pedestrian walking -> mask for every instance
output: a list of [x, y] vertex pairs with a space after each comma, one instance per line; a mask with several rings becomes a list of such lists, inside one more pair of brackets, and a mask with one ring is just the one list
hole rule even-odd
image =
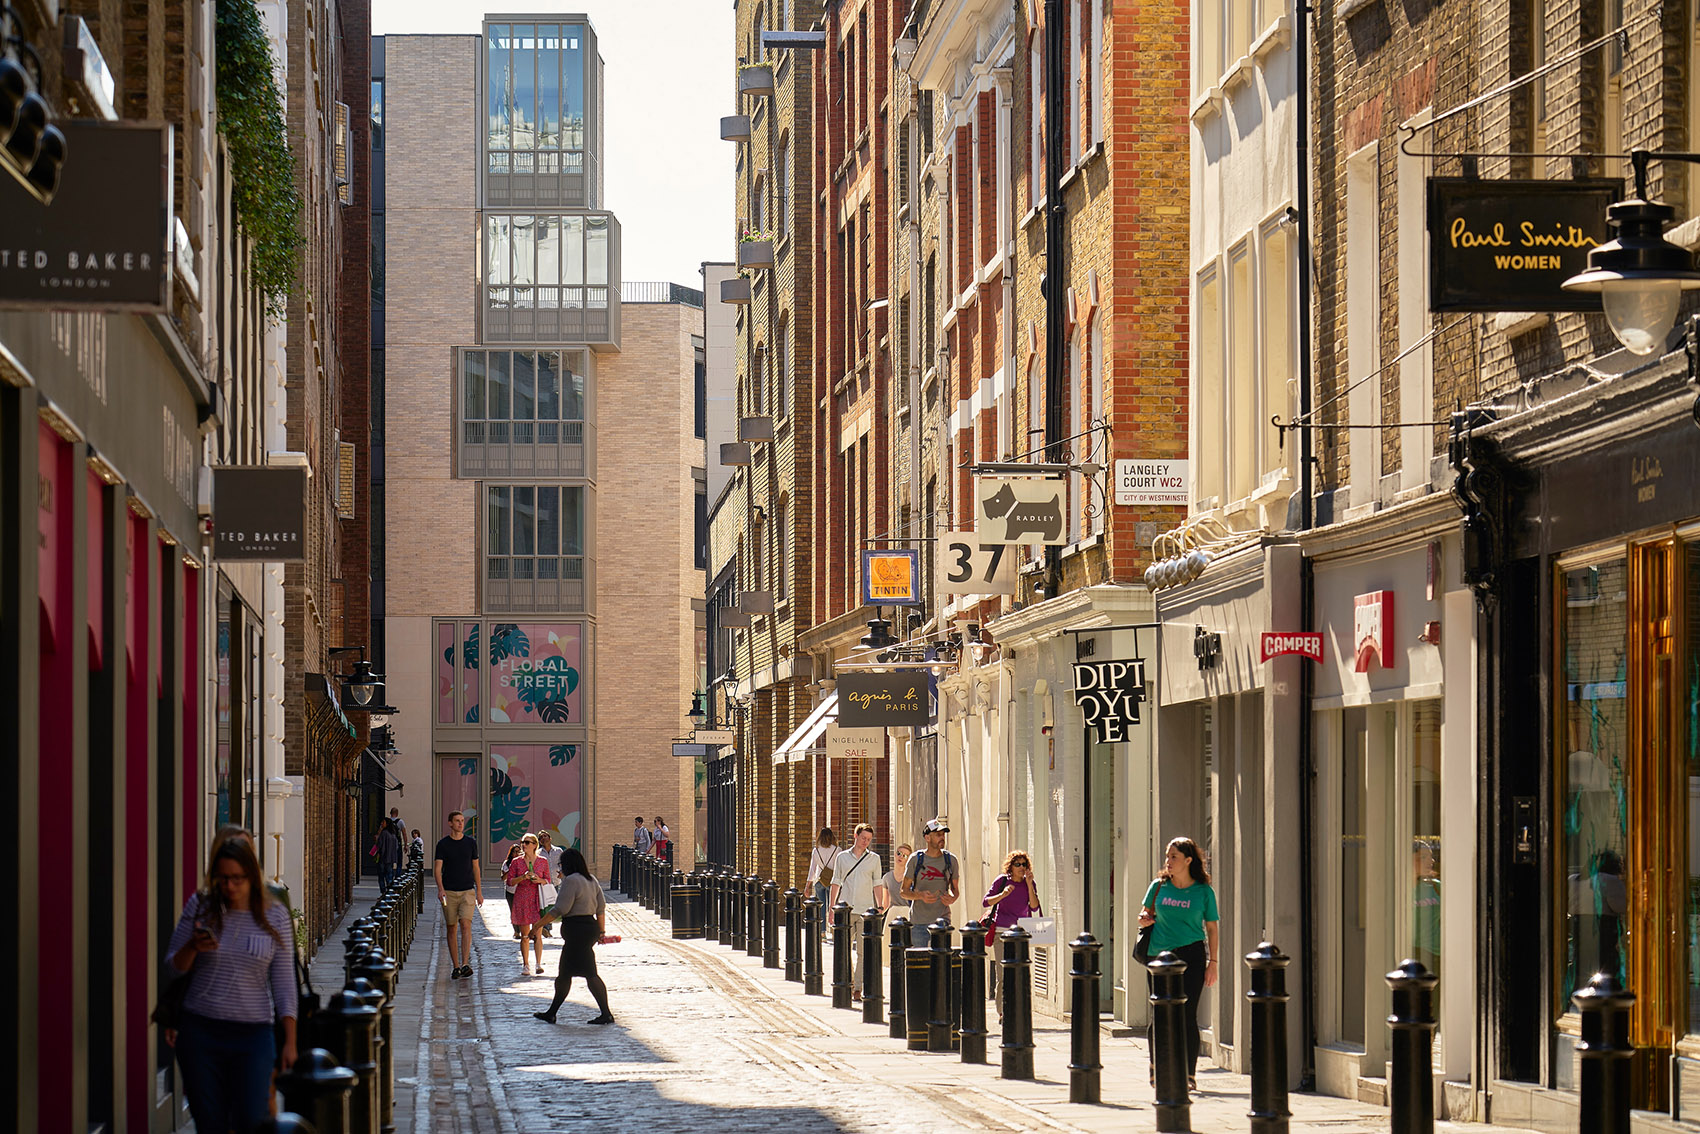
[[[1183, 1028], [1185, 1038], [1189, 1090], [1197, 1091], [1196, 1068], [1200, 1046], [1198, 1007], [1204, 988], [1216, 985], [1219, 918], [1217, 901], [1203, 854], [1192, 839], [1179, 836], [1168, 843], [1162, 869], [1147, 890], [1138, 919], [1140, 927], [1154, 926], [1148, 953], [1153, 958], [1168, 950], [1188, 965], [1184, 977], [1187, 1000]], [[1154, 1084], [1157, 1053], [1153, 1047], [1151, 1077]]]
[[[251, 844], [232, 837], [214, 851], [208, 890], [192, 893], [166, 946], [170, 968], [188, 982], [177, 1023], [174, 1046], [195, 1128], [206, 1131], [249, 1130], [268, 1117], [273, 1065], [288, 1070], [296, 1060], [297, 989], [293, 960], [293, 931], [287, 911], [269, 897]], [[281, 1026], [282, 1044], [275, 1038], [275, 1026]]]
[[[558, 895], [558, 887], [561, 877], [562, 848], [554, 844], [551, 832], [545, 829], [538, 832], [540, 843], [539, 853], [548, 865], [547, 876], [549, 880], [540, 887], [539, 896], [542, 909], [547, 910], [553, 905]], [[541, 929], [541, 935], [545, 937], [553, 936], [551, 927], [545, 924]]]
[[651, 845], [652, 853], [658, 858], [667, 859], [669, 849], [671, 845], [671, 832], [661, 816], [656, 816], [651, 831]]
[[981, 918], [987, 929], [988, 952], [994, 957], [988, 982], [988, 996], [995, 998], [997, 977], [1004, 944], [998, 937], [998, 930], [1014, 927], [1020, 919], [1038, 913], [1041, 907], [1032, 873], [1030, 856], [1024, 850], [1014, 850], [1006, 856], [1001, 873], [992, 883], [981, 904], [990, 911]]
[[816, 846], [811, 855], [809, 868], [806, 880], [806, 887], [812, 888], [813, 895], [826, 906], [838, 848], [835, 835], [831, 827], [825, 827], [818, 833]]
[[[513, 923], [514, 906], [518, 884], [510, 872], [515, 860], [523, 853], [519, 841], [510, 845], [503, 863], [501, 874], [504, 884], [505, 898], [509, 909], [510, 923]], [[521, 932], [517, 923], [514, 923], [514, 936], [516, 940], [521, 940]]]
[[[521, 854], [508, 862], [507, 877], [516, 885], [511, 910], [512, 921], [520, 937], [520, 956], [522, 973], [532, 972], [536, 975], [543, 975], [539, 929], [542, 918], [540, 887], [548, 879], [548, 862], [539, 853], [540, 843], [536, 834], [526, 833], [520, 841]], [[527, 970], [527, 944], [532, 947], [535, 963], [534, 969]]]
[[471, 925], [476, 909], [482, 905], [481, 878], [477, 842], [465, 833], [465, 818], [461, 811], [453, 811], [447, 819], [450, 834], [438, 840], [434, 854], [434, 875], [444, 915], [452, 966], [450, 980], [470, 976], [473, 970], [470, 960], [471, 942]]
[[653, 839], [650, 831], [641, 815], [634, 819], [635, 827], [633, 839], [633, 846], [635, 853], [641, 855], [650, 853]]
[[391, 807], [389, 814], [389, 820], [400, 842], [405, 846], [408, 842], [408, 828], [400, 816], [399, 807]]
[[[875, 892], [880, 887], [881, 859], [870, 849], [874, 836], [872, 825], [861, 823], [856, 826], [851, 847], [837, 854], [834, 864], [828, 906], [835, 907], [841, 899], [848, 904], [852, 912], [852, 926], [859, 926], [862, 913], [877, 902]], [[854, 954], [852, 1001], [862, 1000], [864, 955], [862, 933], [853, 930], [850, 935], [850, 946]]]
[[913, 849], [909, 844], [905, 843], [895, 847], [893, 853], [894, 857], [893, 866], [882, 875], [879, 889], [883, 896], [884, 904], [881, 908], [888, 918], [895, 915], [908, 916], [911, 905], [900, 896], [902, 876]]
[[573, 977], [582, 977], [599, 1006], [599, 1015], [589, 1020], [590, 1024], [605, 1025], [615, 1022], [608, 1003], [607, 989], [597, 970], [594, 948], [606, 935], [606, 899], [601, 885], [591, 874], [582, 853], [575, 848], [565, 848], [562, 858], [562, 878], [556, 905], [542, 916], [545, 924], [556, 919], [562, 922], [562, 946], [554, 996], [547, 1011], [534, 1013], [535, 1017], [551, 1024], [555, 1023], [558, 1011], [569, 993]]
[[944, 847], [949, 828], [942, 819], [934, 818], [926, 823], [923, 829], [925, 852], [911, 855], [905, 868], [900, 895], [911, 904], [911, 939], [916, 948], [929, 944], [928, 927], [941, 918], [948, 924], [951, 920], [949, 907], [960, 897], [961, 869], [956, 857]]
[[402, 855], [402, 841], [397, 830], [395, 820], [386, 818], [381, 823], [375, 842], [377, 865], [381, 890], [386, 891], [392, 887], [399, 873]]

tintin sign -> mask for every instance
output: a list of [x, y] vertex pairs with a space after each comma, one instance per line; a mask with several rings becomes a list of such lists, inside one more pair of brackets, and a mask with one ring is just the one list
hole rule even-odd
[[1323, 635], [1319, 632], [1266, 632], [1261, 635], [1260, 661], [1267, 662], [1278, 656], [1298, 655], [1319, 663], [1323, 661]]
[[1082, 712], [1084, 724], [1094, 731], [1097, 743], [1114, 743], [1128, 740], [1131, 727], [1140, 723], [1139, 704], [1145, 700], [1145, 662], [1141, 659], [1089, 663], [1079, 662], [1073, 664], [1075, 702]]
[[864, 549], [861, 554], [862, 565], [863, 601], [864, 605], [917, 605], [922, 602], [920, 587], [919, 553], [914, 549], [872, 550]]
[[1564, 291], [1562, 282], [1586, 269], [1589, 250], [1609, 239], [1606, 209], [1622, 197], [1622, 182], [1607, 179], [1530, 181], [1429, 178], [1430, 308], [1434, 311], [1600, 311], [1600, 294]]

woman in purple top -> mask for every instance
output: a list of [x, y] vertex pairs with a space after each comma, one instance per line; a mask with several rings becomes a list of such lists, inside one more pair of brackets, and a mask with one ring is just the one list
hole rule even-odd
[[[987, 925], [1002, 929], [1014, 927], [1020, 918], [1029, 916], [1041, 909], [1032, 872], [1030, 858], [1025, 851], [1015, 850], [1007, 856], [1001, 873], [992, 883], [983, 900], [983, 906], [991, 908], [991, 917], [982, 919]], [[997, 974], [1000, 966], [994, 961], [988, 983], [988, 997], [995, 997]], [[1002, 960], [1003, 943], [992, 929], [991, 934], [995, 958]]]
[[[215, 852], [209, 876], [209, 892], [191, 895], [165, 950], [172, 968], [189, 981], [174, 1047], [196, 1129], [206, 1131], [249, 1130], [268, 1117], [273, 1062], [287, 1071], [296, 1060], [297, 991], [293, 963], [293, 930], [286, 909], [269, 897], [253, 850], [242, 840], [230, 839]], [[281, 1024], [283, 1040], [280, 1052], [274, 1037], [274, 1024]]]

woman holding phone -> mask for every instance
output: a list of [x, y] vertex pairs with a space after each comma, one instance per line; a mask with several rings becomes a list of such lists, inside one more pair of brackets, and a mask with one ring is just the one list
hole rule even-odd
[[[1153, 958], [1168, 950], [1187, 964], [1184, 981], [1187, 999], [1183, 1025], [1189, 1091], [1197, 1091], [1196, 1068], [1200, 1046], [1198, 1007], [1204, 988], [1217, 984], [1219, 909], [1203, 854], [1192, 839], [1178, 836], [1167, 845], [1163, 867], [1144, 895], [1138, 925], [1154, 927], [1149, 951]], [[1152, 1080], [1154, 1084], [1157, 1052], [1153, 1047]]]
[[[165, 951], [172, 969], [188, 980], [174, 1046], [195, 1127], [206, 1131], [249, 1130], [268, 1117], [273, 1064], [287, 1071], [296, 1060], [297, 985], [293, 963], [294, 937], [287, 910], [268, 895], [253, 849], [242, 839], [228, 839], [214, 852], [208, 890], [190, 896]], [[274, 1024], [281, 1024], [281, 1049], [274, 1037]]]

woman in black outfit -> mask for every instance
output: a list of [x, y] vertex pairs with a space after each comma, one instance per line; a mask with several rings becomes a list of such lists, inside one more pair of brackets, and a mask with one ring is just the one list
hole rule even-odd
[[606, 903], [601, 885], [594, 879], [582, 854], [577, 848], [565, 848], [561, 862], [562, 877], [555, 905], [544, 913], [541, 924], [545, 926], [556, 920], [562, 921], [562, 948], [553, 1000], [547, 1011], [534, 1013], [536, 1018], [552, 1024], [556, 1022], [556, 1014], [569, 993], [573, 977], [582, 977], [598, 1004], [601, 1013], [587, 1022], [604, 1026], [615, 1021], [608, 1004], [606, 987], [597, 971], [594, 947], [606, 933], [605, 917]]

